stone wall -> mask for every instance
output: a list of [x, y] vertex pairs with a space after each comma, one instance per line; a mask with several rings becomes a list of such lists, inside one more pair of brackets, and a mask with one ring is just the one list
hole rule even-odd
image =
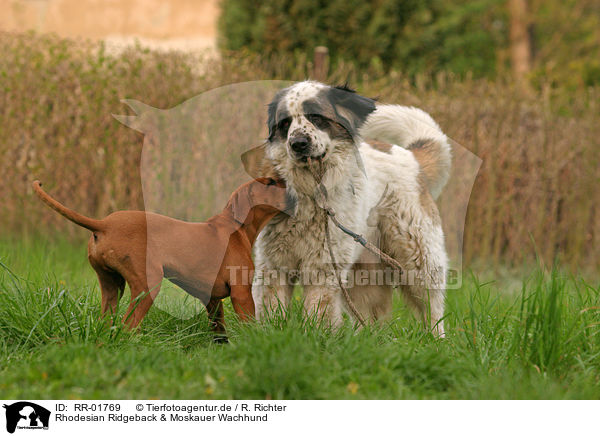
[[214, 49], [216, 38], [216, 24], [218, 13], [218, 0], [0, 0], [0, 31], [21, 31], [34, 30], [40, 32], [52, 32], [64, 37], [102, 39], [115, 46], [130, 44], [137, 39], [143, 44], [156, 48], [171, 48], [192, 50], [199, 49]]

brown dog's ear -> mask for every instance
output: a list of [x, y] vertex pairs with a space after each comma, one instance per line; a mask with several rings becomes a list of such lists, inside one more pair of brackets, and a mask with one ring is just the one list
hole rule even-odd
[[231, 206], [234, 220], [240, 224], [244, 223], [251, 209], [249, 188], [248, 190], [243, 190], [236, 192], [232, 200]]
[[242, 154], [241, 159], [246, 172], [253, 178], [255, 179], [263, 177], [272, 177], [276, 175], [273, 166], [266, 160], [266, 143], [259, 146], [247, 151]]

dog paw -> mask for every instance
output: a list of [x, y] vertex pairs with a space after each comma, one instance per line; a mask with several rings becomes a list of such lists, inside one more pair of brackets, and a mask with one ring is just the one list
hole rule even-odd
[[213, 343], [218, 344], [226, 344], [229, 342], [227, 336], [220, 335], [216, 335], [213, 339]]

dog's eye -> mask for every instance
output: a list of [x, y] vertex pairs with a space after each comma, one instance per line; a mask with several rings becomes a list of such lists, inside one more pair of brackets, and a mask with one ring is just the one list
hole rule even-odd
[[319, 114], [307, 114], [306, 117], [310, 122], [318, 128], [324, 128], [328, 126], [329, 120], [325, 117]]
[[277, 128], [281, 133], [286, 134], [290, 126], [291, 122], [290, 118], [285, 118], [278, 123]]
[[276, 183], [277, 182], [273, 179], [268, 179], [268, 181], [267, 185], [275, 185]]

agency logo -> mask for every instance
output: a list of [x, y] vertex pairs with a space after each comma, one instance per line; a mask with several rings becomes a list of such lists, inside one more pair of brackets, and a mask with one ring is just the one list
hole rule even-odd
[[23, 402], [17, 402], [10, 405], [2, 405], [6, 410], [6, 429], [10, 434], [14, 433], [16, 429], [26, 429], [30, 430], [41, 429], [48, 430], [49, 422], [51, 412], [43, 407], [31, 402], [21, 401]]

